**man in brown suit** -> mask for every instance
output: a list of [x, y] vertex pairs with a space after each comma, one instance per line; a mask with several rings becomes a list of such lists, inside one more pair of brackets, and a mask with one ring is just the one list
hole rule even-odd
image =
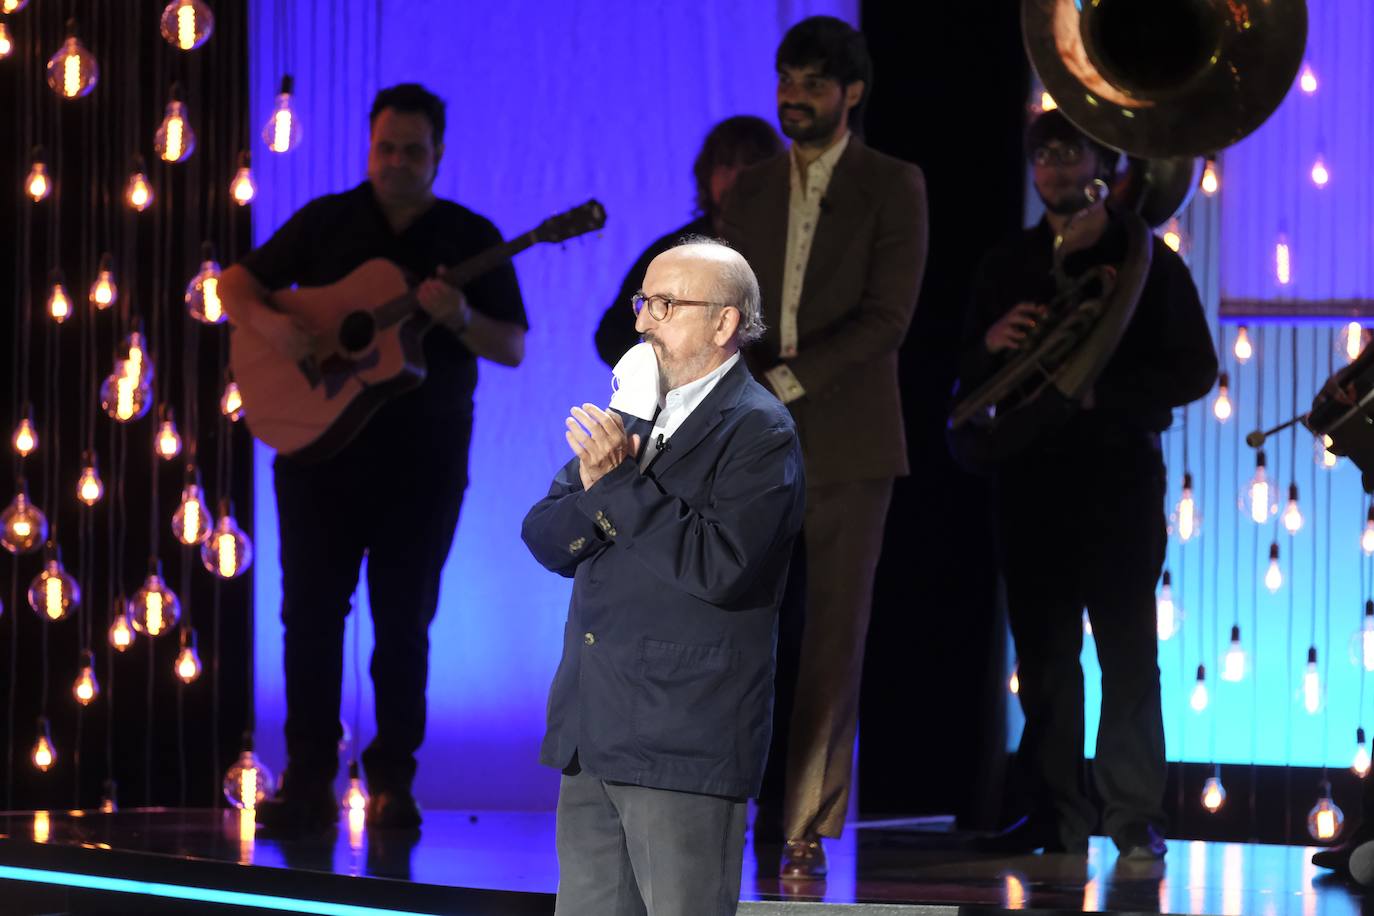
[[785, 877], [822, 877], [827, 869], [821, 838], [840, 836], [848, 803], [862, 664], [874, 579], [894, 478], [909, 472], [898, 381], [898, 352], [915, 308], [927, 250], [926, 193], [920, 168], [868, 149], [856, 135], [872, 73], [863, 35], [839, 19], [816, 15], [790, 28], [777, 53], [779, 119], [782, 131], [793, 142], [789, 151], [741, 174], [723, 209], [724, 236], [755, 266], [762, 291], [766, 333], [750, 355], [750, 368], [791, 410], [800, 433], [807, 476], [807, 501], [804, 526], [806, 582], [805, 619], [788, 743], [781, 829], [785, 843], [780, 872]]

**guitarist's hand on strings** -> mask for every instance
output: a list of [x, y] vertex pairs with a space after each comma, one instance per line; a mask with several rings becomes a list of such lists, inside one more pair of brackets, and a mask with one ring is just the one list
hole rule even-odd
[[461, 335], [467, 328], [471, 320], [471, 309], [461, 291], [436, 278], [430, 278], [423, 281], [416, 289], [416, 298], [420, 305], [431, 317], [434, 321], [457, 335]]

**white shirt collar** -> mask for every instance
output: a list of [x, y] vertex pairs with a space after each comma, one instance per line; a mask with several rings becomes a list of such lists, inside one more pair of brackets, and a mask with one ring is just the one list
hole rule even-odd
[[[724, 375], [728, 373], [741, 358], [738, 350], [718, 367], [701, 378], [685, 384], [668, 392], [660, 400], [660, 410], [655, 420], [651, 436], [654, 441], [670, 439], [690, 415], [706, 398]], [[641, 456], [641, 467], [645, 467], [652, 459], [656, 451], [652, 442], [643, 449]]]
[[810, 185], [819, 182], [827, 185], [833, 170], [846, 149], [852, 134], [847, 130], [842, 138], [813, 161], [804, 173], [797, 159], [795, 143], [789, 150], [789, 156], [793, 177], [799, 181], [804, 174]]

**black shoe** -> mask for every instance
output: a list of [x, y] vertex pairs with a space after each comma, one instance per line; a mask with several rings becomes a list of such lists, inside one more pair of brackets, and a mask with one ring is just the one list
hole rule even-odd
[[255, 812], [256, 824], [266, 830], [283, 835], [298, 835], [323, 831], [336, 825], [338, 817], [338, 805], [331, 786], [327, 783], [303, 782], [284, 779], [282, 790], [274, 797], [259, 804]]
[[1167, 848], [1164, 838], [1152, 825], [1145, 824], [1130, 827], [1114, 839], [1119, 851], [1119, 860], [1131, 862], [1149, 862], [1163, 860], [1167, 852]]
[[379, 792], [369, 798], [366, 809], [365, 821], [368, 827], [380, 829], [401, 829], [414, 830], [420, 827], [422, 820], [421, 812], [415, 799], [409, 791], [394, 789], [387, 789]]
[[974, 846], [978, 851], [1006, 855], [1019, 855], [1041, 850], [1048, 854], [1067, 853], [1083, 855], [1088, 851], [1086, 839], [1080, 842], [1067, 844], [1061, 839], [1054, 825], [1029, 817], [1023, 817], [999, 833], [975, 839]]

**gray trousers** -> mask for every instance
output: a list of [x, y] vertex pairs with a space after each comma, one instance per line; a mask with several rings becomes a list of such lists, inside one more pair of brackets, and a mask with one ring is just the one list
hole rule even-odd
[[557, 812], [556, 844], [560, 870], [555, 916], [733, 916], [737, 911], [745, 842], [746, 804], [744, 800], [606, 782], [584, 772], [562, 776]]

